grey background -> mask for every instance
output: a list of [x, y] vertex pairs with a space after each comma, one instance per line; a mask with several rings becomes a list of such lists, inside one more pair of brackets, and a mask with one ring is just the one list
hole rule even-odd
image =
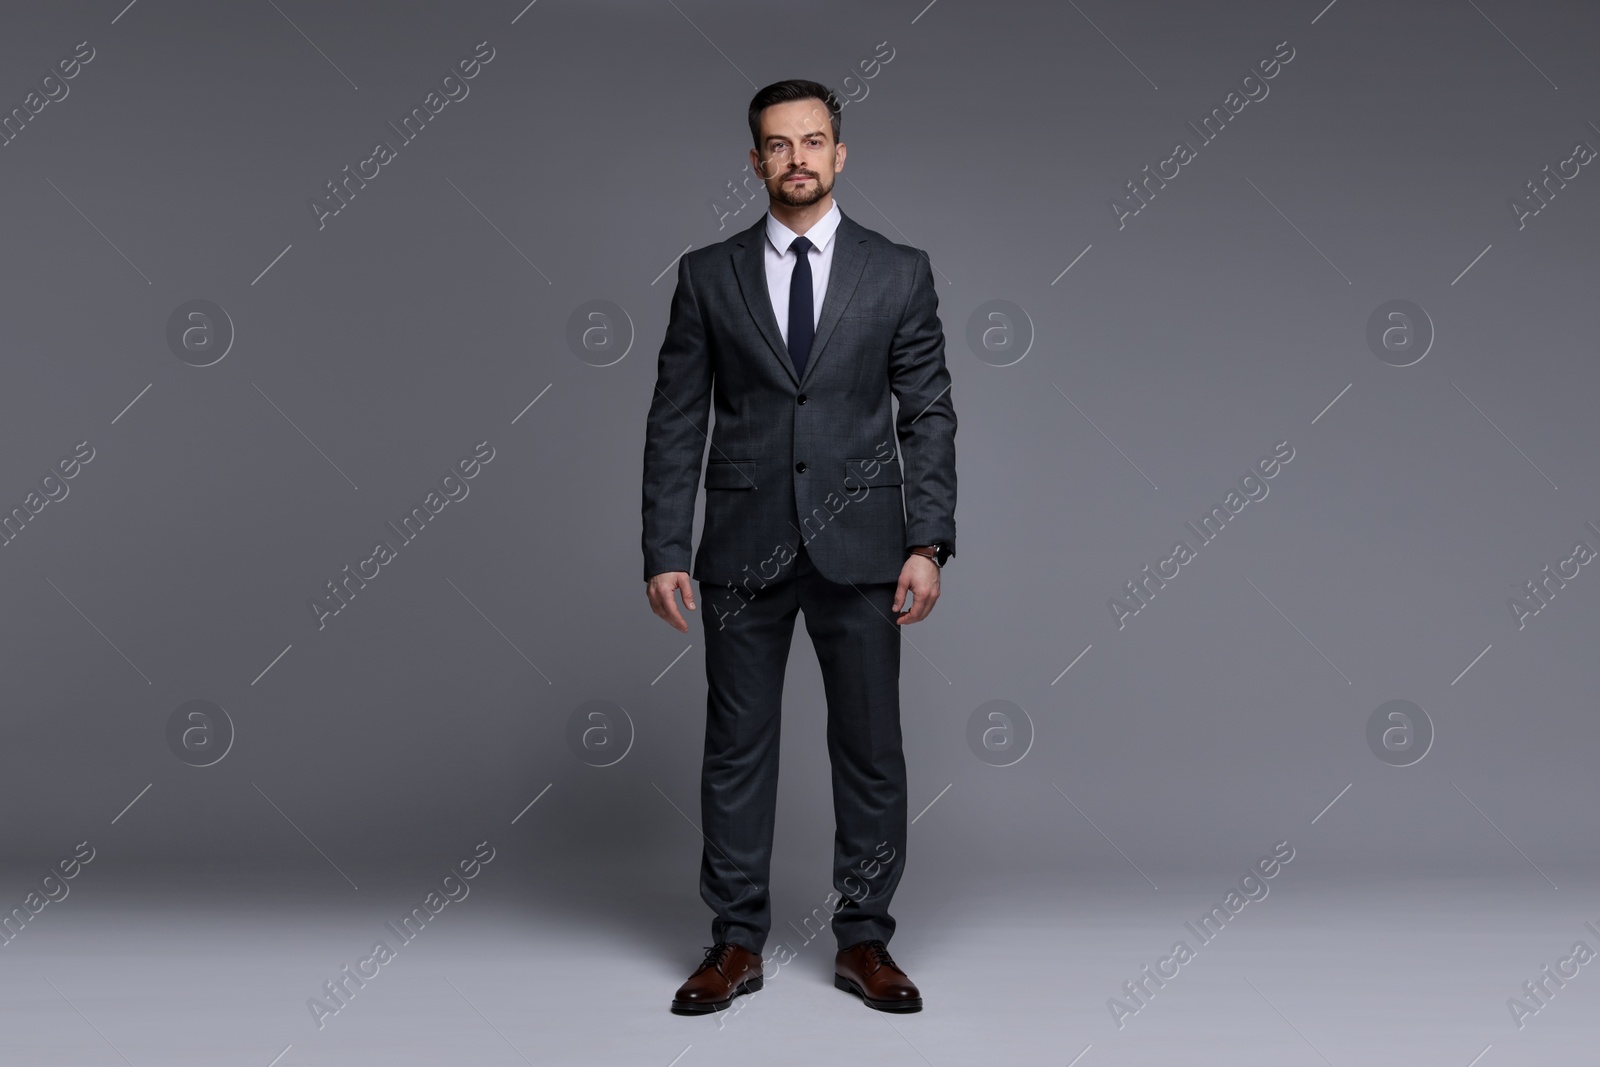
[[[860, 223], [930, 253], [959, 417], [959, 547], [934, 616], [908, 632], [901, 691], [915, 825], [901, 897], [932, 927], [992, 887], [1025, 877], [1064, 897], [1095, 880], [1133, 893], [1173, 875], [1209, 877], [1212, 895], [1279, 839], [1296, 845], [1300, 878], [1502, 877], [1532, 897], [1594, 882], [1599, 584], [1588, 566], [1520, 632], [1506, 601], [1600, 522], [1592, 313], [1600, 200], [1590, 165], [1520, 230], [1506, 201], [1581, 140], [1600, 146], [1595, 9], [1579, 3], [874, 4], [592, 3], [212, 4], [146, 1], [13, 6], [0, 36], [0, 105], [10, 109], [81, 39], [97, 56], [0, 156], [6, 340], [0, 378], [0, 506], [11, 508], [80, 440], [96, 458], [0, 555], [6, 744], [0, 750], [5, 905], [83, 838], [99, 850], [84, 897], [149, 878], [185, 886], [177, 900], [226, 910], [271, 879], [310, 910], [397, 880], [377, 915], [417, 892], [396, 870], [438, 870], [490, 838], [512, 868], [499, 892], [576, 929], [624, 928], [665, 955], [702, 939], [696, 803], [704, 698], [699, 616], [682, 636], [650, 614], [638, 576], [641, 439], [677, 256], [755, 222], [761, 201], [718, 223], [715, 206], [747, 161], [747, 100], [770, 80], [806, 76], [837, 86], [885, 40], [895, 53], [845, 109], [838, 204]], [[821, 676], [803, 635], [790, 667], [774, 886], [792, 911], [823, 897], [831, 844]], [[305, 603], [482, 439], [498, 454], [416, 542], [320, 631]], [[1121, 631], [1106, 603], [1281, 440], [1296, 457], [1216, 540]], [[1255, 102], [1121, 230], [1106, 203], [1286, 39], [1297, 53]], [[496, 58], [321, 231], [306, 203], [483, 40]], [[225, 707], [238, 731], [226, 759], [203, 769], [176, 759], [163, 734], [174, 707], [197, 697]], [[238, 333], [226, 359], [196, 369], [167, 348], [167, 317], [196, 297], [225, 307]], [[1387, 366], [1365, 343], [1368, 315], [1394, 297], [1426, 308], [1438, 336], [1415, 366]], [[1438, 733], [1426, 759], [1397, 769], [1367, 748], [1367, 717], [1392, 698], [1421, 705]], [[591, 699], [621, 704], [636, 730], [625, 759], [587, 767], [565, 741], [571, 712]], [[990, 767], [966, 743], [972, 710], [1000, 698], [1026, 709], [1036, 739], [1015, 766]], [[973, 311], [997, 298], [1022, 307], [1034, 337], [1025, 359], [999, 368], [965, 342]], [[568, 317], [595, 298], [625, 310], [628, 355], [602, 368], [568, 346]], [[1484, 1012], [1516, 984], [1496, 973]]]

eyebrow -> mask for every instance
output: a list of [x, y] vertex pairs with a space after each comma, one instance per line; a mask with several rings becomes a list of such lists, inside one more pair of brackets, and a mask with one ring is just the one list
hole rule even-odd
[[[800, 135], [802, 139], [812, 137], [822, 137], [824, 133], [821, 129], [806, 132]], [[771, 134], [765, 140], [767, 144], [774, 140], [788, 140], [787, 135], [775, 134]]]

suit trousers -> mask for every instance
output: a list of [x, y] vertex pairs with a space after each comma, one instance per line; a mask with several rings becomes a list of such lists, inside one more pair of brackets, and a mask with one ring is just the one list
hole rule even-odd
[[888, 943], [897, 925], [887, 910], [904, 868], [907, 788], [899, 713], [900, 630], [892, 609], [896, 583], [836, 584], [819, 575], [801, 544], [796, 559], [769, 583], [699, 584], [708, 687], [701, 793], [703, 837], [700, 896], [713, 909], [712, 940], [737, 943], [760, 956], [772, 926], [769, 879], [779, 765], [782, 690], [797, 612], [802, 612], [824, 681], [835, 834], [832, 879], [835, 893], [806, 916], [807, 941], [829, 920], [840, 949], [874, 937]]

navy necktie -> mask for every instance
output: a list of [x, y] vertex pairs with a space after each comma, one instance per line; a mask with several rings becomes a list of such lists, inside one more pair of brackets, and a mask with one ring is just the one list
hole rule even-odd
[[797, 378], [803, 377], [814, 334], [813, 284], [808, 253], [813, 244], [805, 237], [800, 235], [790, 244], [790, 249], [798, 253], [790, 281], [787, 340], [787, 346]]

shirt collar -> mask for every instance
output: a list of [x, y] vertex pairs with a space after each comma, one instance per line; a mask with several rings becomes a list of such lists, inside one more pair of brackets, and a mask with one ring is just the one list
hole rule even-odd
[[[805, 235], [819, 252], [825, 250], [837, 229], [843, 217], [836, 200], [828, 212], [811, 227]], [[766, 234], [769, 241], [780, 255], [787, 254], [793, 241], [799, 235], [777, 220], [769, 211], [766, 216]]]

